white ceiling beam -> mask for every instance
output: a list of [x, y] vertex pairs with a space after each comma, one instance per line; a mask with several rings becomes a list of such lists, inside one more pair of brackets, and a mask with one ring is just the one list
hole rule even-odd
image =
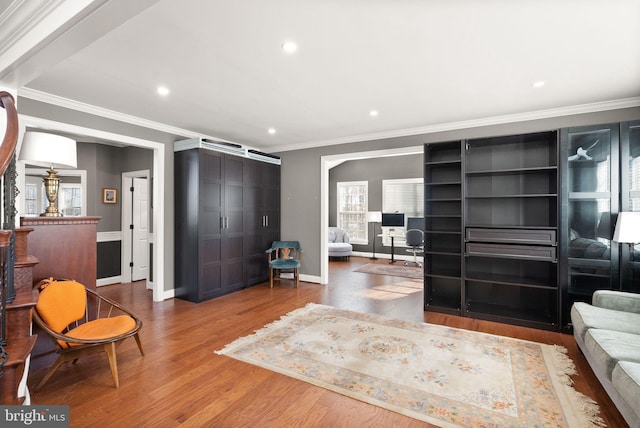
[[90, 44], [121, 24], [157, 2], [159, 0], [72, 0], [15, 0], [0, 14], [0, 80], [3, 84], [19, 88], [37, 77], [44, 71]]

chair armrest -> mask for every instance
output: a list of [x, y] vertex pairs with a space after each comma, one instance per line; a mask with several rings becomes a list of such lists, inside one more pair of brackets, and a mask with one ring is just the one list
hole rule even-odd
[[596, 290], [593, 295], [592, 302], [593, 305], [599, 307], [609, 309], [635, 313], [640, 313], [640, 294], [619, 291], [607, 290]]

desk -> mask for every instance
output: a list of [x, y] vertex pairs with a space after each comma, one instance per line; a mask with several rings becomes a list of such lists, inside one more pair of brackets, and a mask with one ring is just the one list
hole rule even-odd
[[395, 263], [394, 254], [395, 253], [394, 238], [398, 237], [399, 238], [404, 238], [406, 234], [379, 234], [378, 237], [383, 237], [383, 238], [387, 236], [391, 238], [391, 258], [389, 263], [391, 264]]

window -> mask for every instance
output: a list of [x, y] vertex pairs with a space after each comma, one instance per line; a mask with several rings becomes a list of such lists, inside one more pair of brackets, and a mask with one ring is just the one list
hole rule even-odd
[[[424, 217], [424, 185], [422, 177], [421, 178], [405, 179], [382, 180], [382, 200], [383, 212], [390, 213], [396, 212], [405, 214], [405, 222], [408, 217]], [[402, 228], [394, 228], [394, 233], [404, 235], [406, 229]], [[383, 245], [390, 245], [391, 243], [389, 236], [383, 236]], [[397, 245], [404, 245], [403, 239], [396, 239]]]
[[368, 208], [368, 182], [364, 181], [358, 182], [337, 182], [337, 226], [347, 232], [352, 243], [361, 244], [366, 244], [368, 239], [367, 229], [366, 215]]
[[25, 216], [36, 216], [39, 214], [38, 207], [38, 184], [28, 183], [25, 186]]
[[69, 184], [61, 183], [60, 186], [58, 198], [58, 210], [65, 216], [80, 216], [82, 211], [82, 186], [78, 183]]

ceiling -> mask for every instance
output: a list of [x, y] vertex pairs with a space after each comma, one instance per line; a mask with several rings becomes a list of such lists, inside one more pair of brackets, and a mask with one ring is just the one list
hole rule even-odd
[[[223, 139], [269, 152], [421, 133], [475, 124], [500, 122], [640, 105], [640, 1], [636, 0], [347, 0], [135, 0], [77, 0], [71, 3], [58, 0], [0, 0], [0, 15], [24, 30], [14, 40], [0, 42], [0, 82], [16, 86], [21, 96], [114, 114], [120, 118], [158, 128], [170, 128], [178, 134]], [[298, 45], [296, 53], [285, 53], [281, 47], [288, 40]], [[171, 90], [167, 97], [156, 94], [159, 84]], [[533, 84], [541, 80], [545, 84], [537, 89]]]

